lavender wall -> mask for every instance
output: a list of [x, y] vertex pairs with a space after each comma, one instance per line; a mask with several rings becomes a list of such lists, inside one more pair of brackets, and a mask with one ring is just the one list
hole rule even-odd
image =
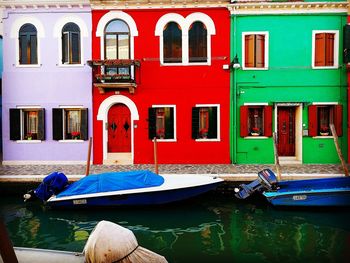
[[[4, 17], [4, 46], [3, 97], [3, 163], [33, 163], [37, 162], [56, 163], [67, 163], [84, 162], [87, 155], [88, 142], [70, 141], [60, 142], [52, 140], [52, 109], [61, 106], [82, 106], [89, 109], [89, 136], [92, 136], [92, 112], [91, 69], [85, 62], [91, 58], [91, 11], [89, 7], [82, 7], [64, 8], [47, 8], [6, 10]], [[10, 141], [9, 136], [9, 109], [24, 105], [29, 106], [39, 106], [45, 109], [45, 129], [46, 139], [40, 142], [20, 141]], [[56, 22], [72, 17], [84, 23], [86, 35], [85, 37], [81, 28], [83, 66], [59, 66], [59, 38], [54, 37]], [[34, 67], [16, 67], [16, 42], [19, 37], [13, 37], [13, 30], [21, 19], [37, 21], [41, 22], [44, 35], [40, 40], [40, 66]]]

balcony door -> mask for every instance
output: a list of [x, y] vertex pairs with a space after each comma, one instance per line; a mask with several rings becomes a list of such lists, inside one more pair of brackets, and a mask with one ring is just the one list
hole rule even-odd
[[108, 114], [108, 153], [131, 153], [131, 116], [129, 108], [123, 104], [115, 104], [109, 109]]

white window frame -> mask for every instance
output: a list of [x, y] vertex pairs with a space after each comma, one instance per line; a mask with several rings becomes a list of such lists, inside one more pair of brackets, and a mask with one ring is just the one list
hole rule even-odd
[[63, 120], [62, 131], [63, 135], [63, 140], [59, 140], [58, 142], [63, 143], [81, 143], [85, 141], [81, 139], [78, 140], [74, 139], [67, 139], [65, 138], [66, 128], [65, 122], [66, 116], [66, 111], [69, 110], [80, 110], [84, 108], [84, 107], [80, 105], [78, 106], [72, 106], [69, 105], [65, 106], [59, 106], [60, 110], [61, 108], [63, 112], [62, 116]]
[[[155, 32], [155, 36], [159, 36], [159, 44], [160, 64], [163, 66], [187, 66], [202, 65], [206, 66], [211, 65], [211, 36], [216, 34], [215, 24], [211, 18], [205, 13], [196, 12], [192, 13], [185, 18], [177, 13], [169, 13], [162, 16], [157, 22]], [[181, 28], [182, 32], [182, 63], [168, 63], [164, 62], [163, 35], [163, 30], [166, 24], [170, 22], [174, 22], [178, 24]], [[207, 62], [189, 62], [189, 27], [195, 22], [202, 22], [206, 26], [207, 30]]]
[[36, 105], [32, 105], [34, 106], [17, 106], [16, 108], [20, 110], [20, 127], [21, 139], [16, 141], [18, 143], [26, 143], [30, 144], [35, 143], [40, 143], [43, 141], [41, 140], [28, 140], [24, 139], [24, 111], [29, 110], [37, 111], [41, 109], [45, 109], [43, 107]]
[[220, 118], [221, 114], [220, 113], [220, 104], [196, 104], [195, 106], [196, 108], [211, 107], [216, 107], [217, 109], [217, 138], [210, 138], [202, 139], [204, 138], [199, 139], [195, 139], [196, 142], [217, 142], [221, 141], [221, 136], [220, 131], [221, 123]]
[[[15, 20], [11, 28], [10, 34], [11, 40], [12, 38], [15, 42], [15, 52], [16, 52], [15, 56], [13, 56], [16, 60], [14, 64], [18, 68], [34, 68], [41, 67], [41, 39], [45, 37], [45, 33], [43, 25], [40, 20], [35, 17], [25, 16], [22, 17]], [[18, 39], [20, 28], [26, 24], [31, 24], [36, 27], [37, 33], [37, 64], [20, 64], [19, 61], [20, 60], [19, 53], [20, 48], [19, 45], [19, 39]]]
[[[269, 68], [269, 32], [267, 31], [253, 31], [251, 32], [242, 32], [242, 70], [268, 70]], [[264, 68], [246, 67], [245, 66], [245, 36], [247, 35], [264, 35], [265, 37], [265, 44], [264, 49], [265, 55]]]
[[[313, 30], [312, 33], [312, 52], [311, 61], [312, 69], [337, 69], [339, 66], [339, 30]], [[335, 34], [334, 41], [334, 65], [332, 66], [315, 66], [315, 45], [316, 40], [315, 38], [316, 34], [320, 34], [318, 33], [333, 33]]]
[[[83, 40], [87, 38], [89, 35], [87, 26], [83, 20], [79, 17], [75, 16], [65, 16], [58, 20], [55, 25], [53, 31], [53, 38], [57, 38], [58, 48], [58, 60], [57, 65], [60, 67], [80, 67], [84, 66], [84, 60], [85, 62], [84, 53], [84, 42]], [[62, 35], [62, 31], [63, 27], [68, 23], [74, 23], [79, 27], [80, 31], [80, 63], [76, 64], [62, 63], [62, 38], [61, 40]]]
[[174, 138], [172, 139], [158, 139], [157, 137], [157, 142], [176, 142], [177, 140], [177, 130], [176, 113], [176, 105], [170, 104], [172, 105], [153, 105], [150, 107], [155, 108], [163, 108], [170, 107], [168, 108], [172, 107], [174, 112]]

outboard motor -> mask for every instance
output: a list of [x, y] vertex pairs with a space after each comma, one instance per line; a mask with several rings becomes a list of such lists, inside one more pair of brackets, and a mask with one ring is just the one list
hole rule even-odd
[[245, 199], [253, 194], [254, 192], [268, 190], [273, 190], [277, 188], [277, 179], [274, 173], [269, 169], [264, 169], [258, 173], [258, 179], [257, 179], [249, 184], [242, 184], [238, 187], [240, 188], [235, 188], [234, 191], [236, 192], [235, 196], [240, 199]]
[[25, 201], [31, 200], [35, 199], [35, 197], [40, 199], [43, 201], [47, 201], [52, 195], [56, 195], [66, 188], [68, 185], [68, 180], [66, 176], [62, 173], [60, 172], [53, 172], [44, 178], [42, 183], [34, 190], [30, 190], [28, 193], [23, 196]]

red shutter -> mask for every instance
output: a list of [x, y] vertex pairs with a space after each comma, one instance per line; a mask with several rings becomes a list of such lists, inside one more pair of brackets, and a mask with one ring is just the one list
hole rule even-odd
[[256, 65], [254, 65], [258, 68], [264, 68], [265, 66], [265, 35], [256, 35], [256, 51], [255, 49], [256, 55], [255, 53], [256, 61]]
[[244, 63], [245, 67], [254, 67], [254, 35], [246, 35], [245, 38], [245, 59]]
[[342, 128], [343, 124], [342, 117], [342, 110], [343, 106], [341, 105], [336, 105], [334, 108], [334, 125], [338, 136], [342, 136], [343, 135]]
[[248, 126], [248, 106], [241, 106], [240, 109], [240, 135], [241, 137], [245, 137], [249, 135]]
[[263, 134], [264, 136], [271, 137], [272, 135], [272, 117], [273, 119], [272, 113], [273, 107], [271, 106], [265, 106], [264, 109], [264, 130]]
[[308, 117], [309, 133], [308, 131], [309, 136], [315, 136], [319, 135], [317, 133], [318, 122], [317, 117], [317, 105], [312, 105], [308, 107]]
[[327, 35], [326, 33], [325, 51], [325, 65], [328, 66], [334, 66], [334, 38], [335, 34], [331, 33], [328, 33]]
[[315, 66], [325, 66], [325, 33], [318, 33], [320, 34], [315, 34]]

